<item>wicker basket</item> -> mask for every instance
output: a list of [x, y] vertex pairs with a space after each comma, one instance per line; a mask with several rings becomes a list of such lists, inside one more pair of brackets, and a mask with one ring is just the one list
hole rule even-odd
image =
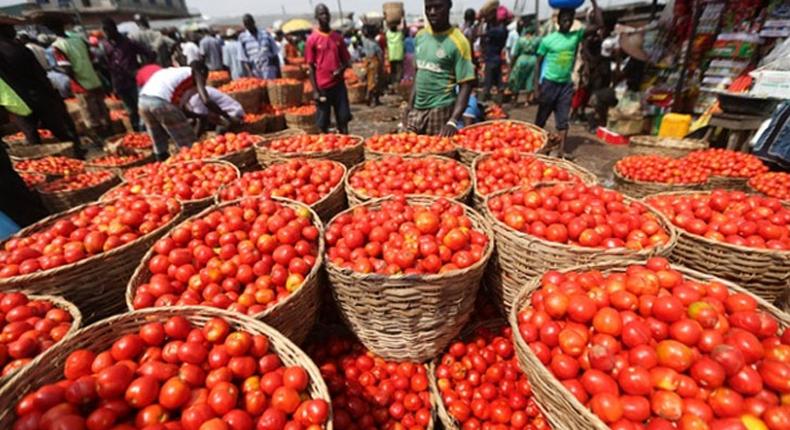
[[231, 82], [231, 78], [229, 77], [225, 77], [227, 78], [211, 79], [207, 79], [206, 84], [207, 85], [216, 88], [218, 88]]
[[[76, 306], [70, 302], [58, 296], [44, 295], [26, 294], [29, 300], [45, 300], [51, 303], [57, 308], [65, 310], [71, 315], [72, 321], [71, 327], [63, 338], [49, 348], [53, 348], [64, 343], [79, 329], [82, 323], [82, 314]], [[0, 389], [18, 373], [22, 370], [19, 369], [10, 374], [0, 377]], [[32, 361], [23, 367], [39, 365], [41, 353], [32, 359]]]
[[367, 102], [367, 89], [365, 85], [359, 84], [357, 85], [352, 85], [348, 87], [348, 96], [350, 104], [363, 104]]
[[[528, 376], [538, 403], [546, 412], [546, 416], [554, 428], [573, 430], [609, 430], [606, 425], [571, 394], [565, 388], [540, 361], [524, 340], [518, 329], [518, 312], [528, 305], [531, 294], [540, 288], [540, 279], [535, 278], [524, 286], [515, 299], [514, 306], [509, 312], [509, 321], [513, 331], [515, 348], [520, 367]], [[644, 261], [630, 260], [621, 260], [590, 266], [586, 265], [562, 270], [566, 271], [585, 270], [598, 270], [607, 272], [622, 271], [630, 264], [644, 264]], [[712, 276], [683, 267], [673, 266], [686, 277], [700, 281], [720, 281], [731, 290], [742, 293], [750, 293], [739, 286]], [[786, 314], [760, 298], [755, 297], [759, 307], [776, 318], [782, 327], [790, 326], [790, 315]]]
[[[192, 323], [201, 326], [213, 318], [218, 317], [225, 319], [233, 329], [268, 337], [271, 351], [277, 355], [285, 366], [299, 365], [305, 369], [310, 380], [307, 390], [311, 398], [322, 399], [331, 404], [329, 392], [318, 368], [306, 354], [290, 341], [270, 326], [251, 318], [234, 313], [212, 308], [196, 306], [186, 306], [168, 308], [143, 310], [115, 316], [98, 322], [80, 330], [61, 344], [51, 348], [41, 355], [41, 360], [18, 374], [0, 393], [0, 428], [11, 429], [16, 418], [14, 409], [21, 396], [41, 386], [63, 379], [63, 371], [66, 359], [70, 353], [78, 349], [87, 349], [98, 351], [109, 349], [117, 339], [123, 335], [137, 332], [145, 324], [152, 322], [163, 323], [172, 316], [183, 316]], [[328, 421], [325, 425], [326, 430], [333, 430], [331, 407]]]
[[[322, 224], [316, 213], [312, 209], [308, 209], [314, 223], [319, 230], [319, 238], [318, 255], [315, 263], [299, 289], [263, 312], [251, 316], [262, 321], [276, 329], [290, 340], [298, 344], [304, 340], [317, 319], [321, 298], [319, 280], [319, 274], [322, 262], [324, 248], [323, 229]], [[148, 267], [148, 261], [155, 255], [153, 247], [146, 252], [128, 283], [125, 298], [127, 307], [130, 311], [134, 310], [133, 301], [137, 288], [150, 279], [152, 275]], [[236, 204], [241, 200], [228, 201], [207, 208], [203, 211], [183, 221], [180, 225], [201, 218], [218, 209]], [[271, 197], [285, 206], [296, 207], [307, 207], [304, 204], [287, 199]], [[246, 199], [258, 199], [258, 197], [247, 197]]]
[[[465, 128], [466, 129], [470, 129], [484, 126], [500, 122], [507, 122], [517, 124], [525, 127], [538, 134], [543, 142], [540, 148], [538, 148], [534, 153], [539, 153], [545, 149], [548, 141], [548, 133], [543, 129], [533, 124], [528, 122], [509, 119], [499, 120], [484, 121]], [[460, 161], [468, 166], [472, 166], [475, 159], [482, 153], [465, 148], [461, 145], [457, 145], [457, 149]]]
[[303, 82], [270, 82], [267, 87], [269, 102], [275, 109], [282, 109], [298, 106], [301, 104], [303, 97]]
[[228, 92], [227, 95], [237, 101], [242, 107], [245, 112], [252, 113], [258, 112], [262, 104], [261, 101], [261, 90], [258, 88], [252, 88], [245, 91], [240, 91]]
[[258, 162], [264, 168], [281, 161], [290, 158], [316, 158], [327, 159], [339, 162], [350, 168], [362, 161], [364, 157], [363, 143], [364, 139], [358, 136], [350, 136], [358, 141], [358, 144], [334, 151], [310, 152], [284, 153], [268, 149], [269, 144], [274, 140], [304, 134], [304, 131], [293, 134], [287, 134], [284, 132], [280, 135], [267, 138], [255, 145]]
[[211, 160], [212, 161], [221, 161], [229, 163], [237, 167], [239, 171], [245, 172], [250, 171], [258, 170], [259, 166], [256, 157], [255, 149], [253, 145], [235, 152], [226, 154]]
[[9, 145], [7, 151], [9, 158], [13, 161], [18, 161], [28, 159], [39, 158], [47, 156], [57, 156], [74, 157], [74, 146], [73, 142], [59, 142], [57, 143], [44, 143], [37, 145], [17, 144], [19, 145]]
[[[23, 145], [22, 146], [28, 145], [26, 137], [24, 135], [20, 138], [16, 135], [7, 135], [0, 138], [1, 141], [8, 147]], [[42, 144], [53, 143], [57, 142], [57, 138], [55, 136], [49, 137], [40, 137], [40, 141]]]
[[[27, 290], [34, 294], [58, 295], [71, 302], [79, 308], [85, 321], [91, 322], [124, 311], [123, 297], [125, 284], [132, 274], [144, 253], [177, 222], [180, 216], [174, 216], [172, 220], [134, 241], [106, 252], [86, 258], [76, 262], [48, 270], [35, 272], [29, 274], [0, 279], [0, 291]], [[52, 215], [22, 230], [12, 237], [22, 237], [47, 228], [62, 217], [78, 212], [89, 205], [83, 205], [63, 213]]]
[[[405, 360], [421, 362], [432, 358], [439, 354], [460, 331], [470, 318], [484, 269], [492, 253], [494, 241], [490, 241], [481, 260], [468, 268], [444, 274], [387, 276], [376, 274], [363, 274], [340, 268], [327, 260], [326, 269], [336, 304], [347, 324], [366, 347], [374, 353], [388, 360]], [[483, 218], [468, 207], [466, 213], [472, 220], [474, 227], [483, 231], [491, 238], [491, 231]], [[412, 204], [429, 205], [437, 199], [424, 196], [406, 198]], [[367, 207], [376, 208], [389, 198], [383, 198], [364, 203]], [[340, 214], [348, 213], [351, 209]]]
[[653, 194], [675, 191], [689, 191], [702, 190], [707, 187], [707, 183], [691, 184], [672, 184], [653, 182], [640, 181], [624, 178], [613, 165], [612, 171], [617, 190], [633, 198], [640, 199], [646, 196]]
[[247, 132], [253, 134], [263, 134], [268, 133], [272, 126], [271, 125], [273, 119], [273, 115], [264, 115], [255, 121], [251, 122], [245, 122], [241, 124], [237, 127], [237, 130]]
[[709, 145], [707, 141], [698, 139], [685, 139], [651, 136], [649, 135], [631, 136], [629, 144], [633, 154], [658, 155], [673, 157], [682, 157], [693, 151], [707, 149]]
[[282, 67], [281, 70], [282, 78], [287, 79], [292, 79], [296, 80], [301, 81], [307, 78], [307, 74], [302, 68], [297, 66], [295, 67], [287, 66], [289, 67]]
[[[611, 249], [585, 247], [569, 244], [559, 244], [514, 230], [495, 218], [488, 207], [488, 202], [492, 197], [520, 189], [518, 187], [499, 191], [488, 196], [482, 212], [492, 227], [497, 245], [494, 257], [486, 272], [486, 286], [492, 290], [497, 305], [506, 315], [516, 295], [523, 285], [546, 271], [575, 265], [602, 263], [630, 258], [647, 258], [653, 256], [667, 256], [678, 241], [678, 233], [669, 220], [656, 210], [646, 205], [648, 210], [655, 215], [657, 221], [671, 238], [666, 244], [637, 251], [631, 250], [624, 247]], [[637, 201], [624, 195], [624, 202], [628, 203]], [[552, 184], [540, 184], [538, 187]]]
[[[344, 181], [344, 189], [350, 206], [355, 206], [364, 203], [373, 199], [363, 193], [352, 188], [349, 183], [349, 179], [359, 170], [363, 168], [368, 161], [366, 161], [351, 168], [345, 176]], [[468, 187], [461, 193], [452, 197], [452, 199], [465, 204], [468, 202], [468, 198], [472, 191], [472, 184], [470, 181], [470, 186]], [[425, 158], [429, 157], [441, 159], [445, 161], [457, 161], [446, 157], [430, 155], [424, 157], [420, 156], [414, 157], [403, 157], [406, 158]], [[419, 194], [409, 194], [412, 195], [421, 195]], [[464, 166], [467, 170], [469, 169], [465, 166]]]
[[[790, 289], [790, 251], [782, 251], [752, 248], [712, 240], [677, 227], [678, 235], [677, 245], [673, 249], [670, 257], [674, 262], [705, 273], [713, 273], [722, 278], [737, 283], [757, 295], [769, 301], [774, 300]], [[674, 192], [655, 195], [648, 197], [693, 195], [701, 192]]]
[[284, 115], [285, 121], [288, 128], [292, 128], [297, 129], [308, 131], [314, 130], [317, 126], [316, 125], [316, 117], [317, 113], [303, 114], [297, 114], [289, 113], [286, 111]]
[[439, 152], [430, 152], [412, 153], [402, 154], [404, 153], [386, 152], [378, 151], [368, 148], [366, 140], [364, 150], [364, 157], [365, 161], [388, 156], [436, 156], [438, 156], [458, 160], [458, 154], [455, 148], [447, 151]]
[[[120, 166], [106, 166], [93, 164], [89, 161], [86, 161], [85, 168], [88, 172], [102, 171], [106, 170], [111, 172], [121, 178], [125, 171], [131, 168], [140, 166], [156, 161], [152, 151], [150, 152], [139, 159]], [[125, 151], [137, 152], [129, 149], [122, 150]]]
[[59, 213], [78, 206], [98, 200], [103, 194], [121, 182], [120, 178], [115, 173], [106, 180], [95, 185], [74, 190], [49, 192], [42, 190], [40, 185], [37, 189], [37, 191], [45, 208], [51, 213]]
[[710, 176], [707, 185], [706, 189], [723, 189], [741, 191], [748, 192], [749, 188], [747, 184], [749, 178], [716, 176]]
[[[577, 164], [561, 159], [538, 154], [526, 153], [520, 154], [525, 157], [531, 157], [549, 166], [556, 167], [566, 171], [579, 179], [585, 184], [591, 185], [597, 183], [597, 179], [596, 175]], [[482, 154], [476, 158], [472, 164], [471, 169], [474, 189], [473, 202], [475, 208], [482, 211], [486, 196], [479, 193], [478, 189], [477, 168], [478, 164], [492, 155], [488, 154]]]

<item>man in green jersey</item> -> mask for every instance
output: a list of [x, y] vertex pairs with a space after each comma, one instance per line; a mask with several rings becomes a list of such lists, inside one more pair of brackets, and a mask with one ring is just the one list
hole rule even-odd
[[425, 0], [425, 13], [430, 25], [418, 33], [415, 40], [415, 57], [417, 70], [405, 120], [406, 130], [422, 134], [439, 135], [449, 137], [456, 133], [476, 78], [472, 58], [470, 43], [460, 30], [450, 24], [449, 13], [452, 6], [451, 0]]
[[594, 22], [592, 26], [574, 31], [570, 31], [575, 15], [575, 9], [560, 9], [558, 19], [559, 30], [543, 37], [537, 49], [537, 59], [535, 79], [536, 97], [539, 104], [535, 122], [540, 127], [544, 127], [550, 115], [554, 112], [556, 129], [559, 134], [559, 156], [565, 156], [565, 145], [568, 129], [568, 120], [574, 89], [571, 77], [579, 44], [586, 35], [596, 31], [603, 22], [602, 14], [597, 5], [596, 0], [592, 0]]

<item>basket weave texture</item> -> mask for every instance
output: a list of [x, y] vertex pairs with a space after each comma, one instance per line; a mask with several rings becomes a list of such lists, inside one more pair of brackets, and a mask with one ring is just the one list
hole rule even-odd
[[10, 159], [14, 161], [51, 156], [57, 156], [74, 157], [74, 146], [73, 142], [57, 142], [55, 143], [43, 143], [36, 145], [18, 144], [8, 145], [7, 150]]
[[237, 101], [242, 107], [244, 111], [252, 113], [257, 112], [260, 108], [262, 103], [261, 100], [261, 88], [251, 88], [244, 91], [238, 91], [228, 92], [227, 95]]
[[674, 191], [689, 191], [702, 190], [707, 187], [707, 183], [689, 184], [671, 184], [655, 182], [639, 181], [626, 178], [621, 175], [613, 165], [612, 171], [617, 190], [633, 198], [640, 199], [648, 195]]
[[121, 182], [120, 178], [115, 173], [106, 180], [95, 185], [74, 190], [49, 192], [42, 190], [40, 186], [37, 190], [43, 204], [50, 213], [59, 213], [78, 206], [98, 200], [103, 194]]
[[[308, 208], [314, 225], [319, 229], [319, 235], [318, 254], [314, 265], [301, 286], [285, 298], [280, 300], [273, 306], [260, 313], [251, 316], [260, 320], [276, 329], [286, 337], [297, 344], [301, 343], [306, 337], [316, 321], [321, 300], [319, 280], [319, 274], [323, 259], [324, 244], [323, 233], [323, 227], [320, 219], [314, 211]], [[148, 267], [148, 262], [155, 254], [153, 247], [146, 252], [130, 279], [126, 289], [125, 299], [127, 307], [130, 311], [134, 311], [133, 301], [137, 287], [149, 281], [152, 275]], [[235, 200], [214, 205], [195, 215], [183, 221], [180, 225], [203, 218], [212, 212], [228, 206], [236, 205], [240, 200]], [[276, 201], [285, 206], [294, 208], [307, 206], [301, 203], [282, 198], [271, 197]], [[259, 199], [256, 197], [247, 197], [243, 199]]]
[[675, 157], [682, 157], [693, 151], [707, 149], [709, 145], [707, 141], [699, 139], [683, 139], [645, 135], [631, 137], [629, 143], [633, 154], [654, 154]]
[[[200, 328], [212, 318], [220, 317], [226, 320], [233, 330], [245, 331], [253, 335], [263, 335], [269, 338], [271, 351], [277, 355], [285, 366], [299, 365], [305, 369], [310, 379], [307, 391], [312, 399], [322, 399], [331, 404], [329, 392], [318, 368], [304, 352], [273, 328], [261, 322], [239, 314], [212, 308], [196, 306], [190, 307], [185, 306], [132, 312], [105, 319], [80, 330], [61, 344], [46, 351], [36, 365], [28, 367], [14, 377], [12, 381], [0, 391], [0, 428], [11, 429], [16, 418], [14, 411], [15, 405], [21, 396], [43, 385], [63, 379], [63, 371], [66, 359], [71, 352], [78, 349], [89, 349], [96, 352], [110, 348], [115, 340], [126, 334], [136, 333], [145, 323], [156, 322], [163, 323], [172, 316], [182, 316]], [[328, 430], [333, 430], [331, 408], [328, 423], [324, 426]]]
[[275, 83], [269, 83], [267, 87], [269, 102], [275, 109], [283, 109], [300, 105], [303, 98], [303, 82], [277, 82]]
[[[540, 278], [535, 278], [525, 285], [516, 298], [512, 309], [508, 311], [510, 325], [513, 329], [514, 344], [520, 367], [528, 376], [538, 403], [546, 411], [546, 416], [553, 428], [573, 430], [606, 430], [610, 428], [571, 394], [540, 361], [523, 339], [518, 329], [518, 313], [527, 306], [533, 293], [540, 288]], [[627, 266], [633, 264], [644, 264], [644, 261], [624, 259], [590, 266], [585, 265], [562, 270], [564, 272], [598, 270], [605, 272], [623, 272]], [[732, 291], [750, 294], [747, 290], [730, 282], [680, 266], [672, 266], [687, 278], [705, 282], [712, 281], [721, 282]], [[755, 297], [758, 303], [758, 307], [776, 318], [782, 327], [790, 326], [790, 316], [759, 297]]]
[[[443, 350], [469, 320], [485, 266], [492, 254], [493, 242], [490, 242], [481, 260], [468, 268], [443, 274], [386, 276], [377, 274], [363, 274], [340, 268], [327, 260], [326, 270], [337, 306], [347, 324], [365, 346], [374, 353], [388, 360], [404, 360], [420, 362], [433, 358]], [[491, 239], [491, 232], [484, 219], [470, 208], [466, 208], [466, 215], [470, 217], [475, 228], [481, 230]], [[424, 196], [407, 197], [409, 204], [428, 205], [437, 199]], [[368, 208], [378, 208], [388, 197], [364, 203]]]

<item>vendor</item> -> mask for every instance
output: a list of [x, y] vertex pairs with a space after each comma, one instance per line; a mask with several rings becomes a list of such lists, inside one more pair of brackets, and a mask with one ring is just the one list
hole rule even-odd
[[[404, 121], [406, 130], [420, 134], [439, 135], [448, 137], [454, 135], [459, 128], [473, 85], [476, 80], [469, 41], [460, 30], [450, 25], [449, 14], [452, 4], [452, 0], [425, 0], [425, 13], [430, 25], [418, 33], [415, 42], [416, 51], [415, 55], [417, 70]], [[457, 84], [459, 89], [457, 96], [455, 90]]]
[[216, 131], [223, 132], [242, 123], [245, 115], [242, 105], [237, 101], [228, 95], [212, 87], [206, 87], [206, 91], [209, 99], [228, 115], [227, 117], [213, 113], [203, 101], [199, 94], [195, 93], [189, 100], [184, 108], [186, 115], [197, 120], [195, 129], [198, 136], [203, 131], [212, 128], [209, 126], [214, 126]]

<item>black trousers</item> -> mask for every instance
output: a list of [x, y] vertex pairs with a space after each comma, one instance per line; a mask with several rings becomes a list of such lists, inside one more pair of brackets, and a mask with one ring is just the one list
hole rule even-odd
[[32, 100], [29, 107], [32, 111], [31, 115], [25, 117], [13, 116], [13, 121], [25, 136], [28, 144], [40, 144], [41, 140], [37, 130], [39, 127], [48, 129], [61, 141], [70, 141], [74, 142], [75, 149], [81, 149], [79, 140], [75, 125], [67, 110], [64, 102], [59, 96], [55, 97], [50, 97], [41, 95]]
[[24, 182], [13, 168], [12, 164], [8, 156], [4, 145], [0, 144], [0, 197], [0, 209], [17, 224], [21, 227], [24, 227], [34, 223], [47, 216], [48, 212], [42, 204], [38, 195], [29, 190]]

